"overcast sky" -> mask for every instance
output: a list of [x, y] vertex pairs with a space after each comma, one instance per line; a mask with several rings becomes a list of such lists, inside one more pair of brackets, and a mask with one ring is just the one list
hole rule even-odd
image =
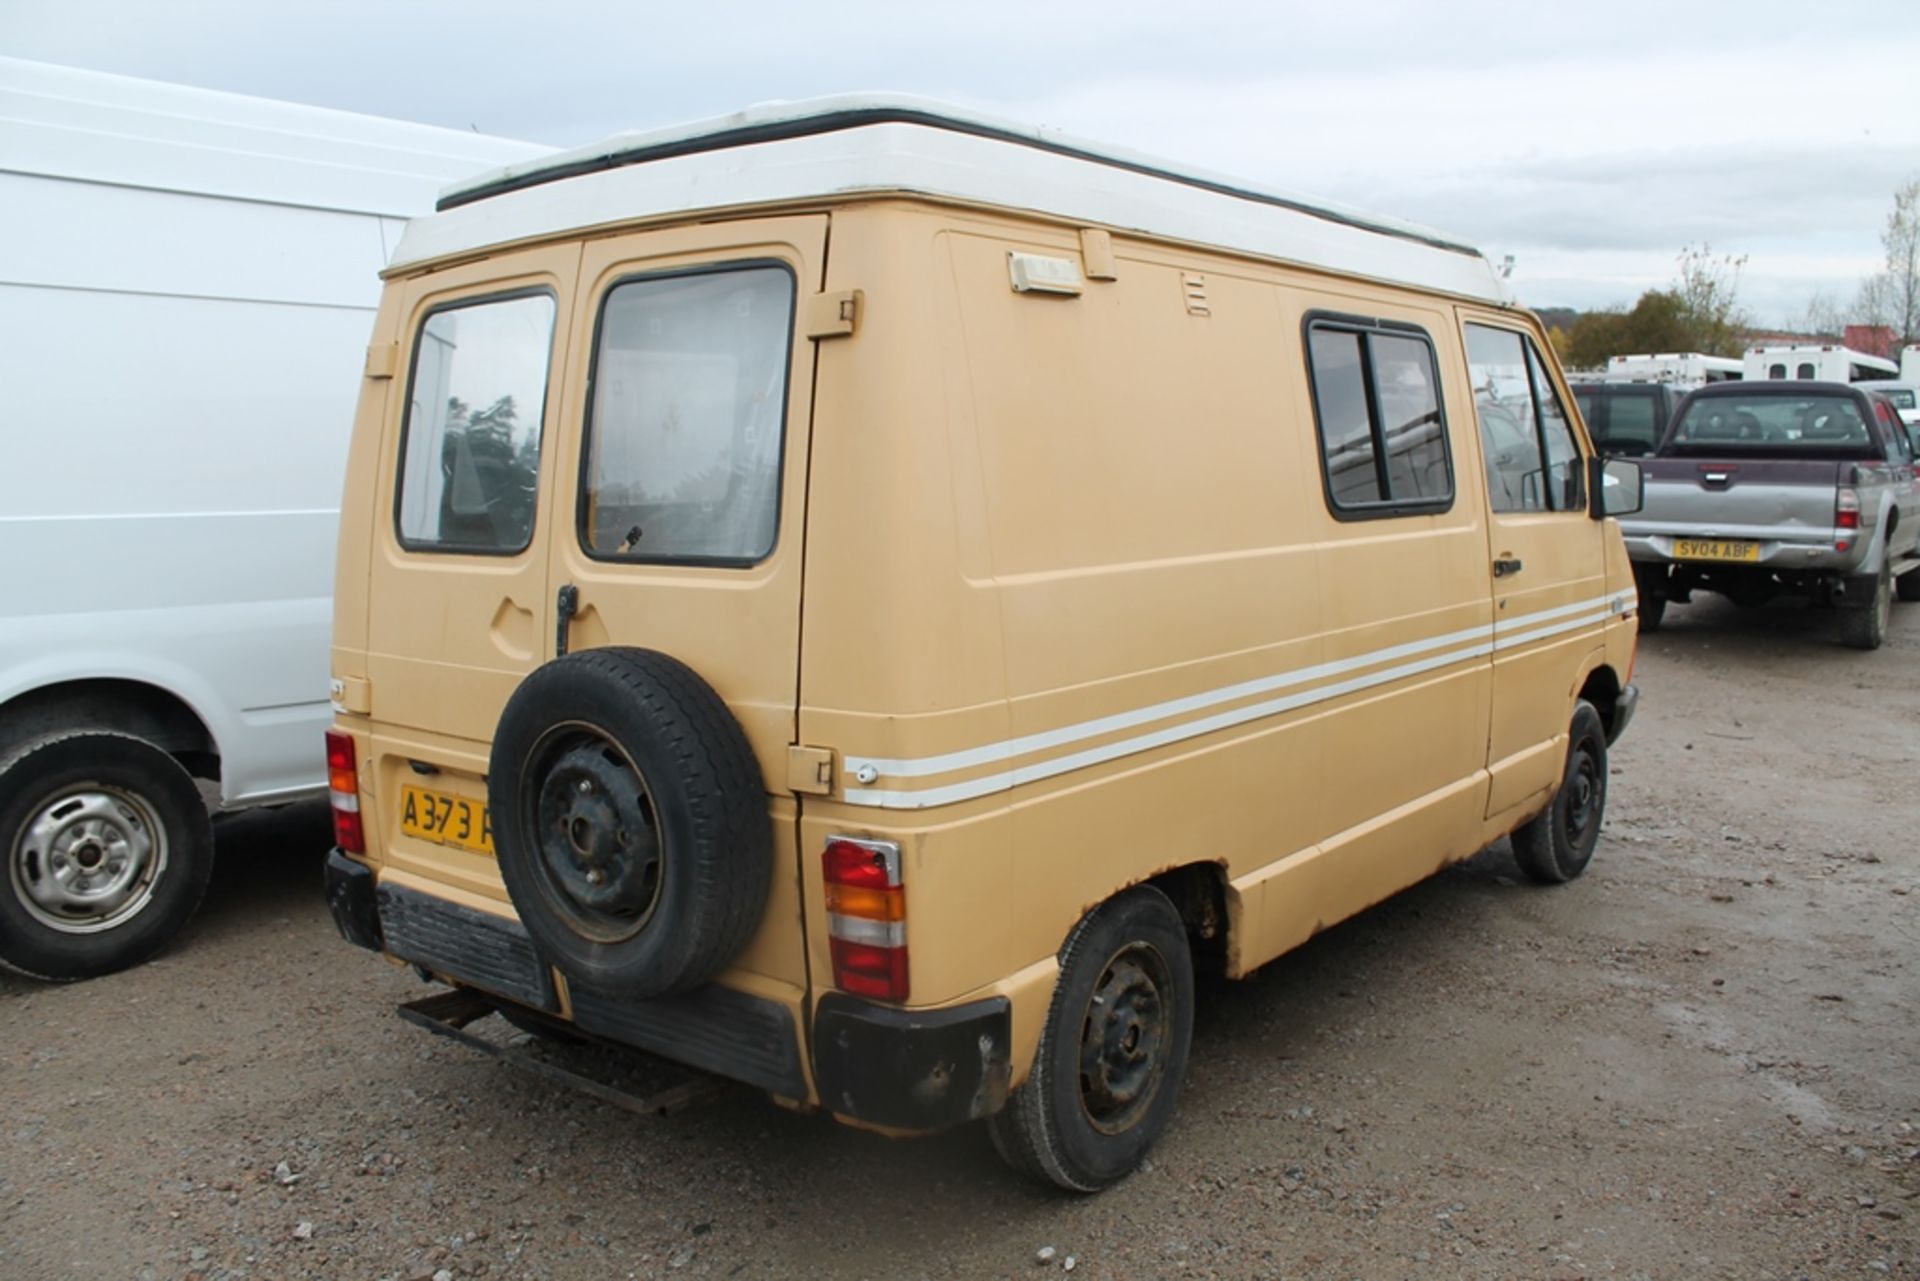
[[1879, 238], [1897, 184], [1920, 175], [1920, 2], [1902, 0], [1713, 4], [1366, 0], [1243, 4], [905, 3], [501, 3], [479, 0], [0, 0], [0, 53], [573, 146], [615, 131], [714, 115], [762, 100], [885, 88], [938, 97], [1437, 227], [1516, 260], [1515, 285], [1531, 306], [1623, 304], [1673, 276], [1675, 255], [1689, 242], [1748, 256], [1740, 299], [1763, 324], [1797, 320], [1816, 289], [1843, 303], [1881, 260]]

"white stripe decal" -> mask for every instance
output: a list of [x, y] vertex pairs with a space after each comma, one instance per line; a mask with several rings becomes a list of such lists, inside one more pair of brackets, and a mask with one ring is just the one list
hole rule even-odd
[[1008, 758], [1044, 747], [1069, 742], [1258, 692], [1265, 692], [1465, 640], [1478, 642], [1440, 654], [1045, 761], [1021, 766], [946, 786], [912, 791], [848, 787], [843, 796], [847, 803], [895, 809], [920, 809], [971, 799], [1375, 687], [1473, 658], [1588, 627], [1624, 611], [1626, 597], [1614, 596], [1585, 601], [1423, 641], [1387, 648], [1367, 655], [1316, 666], [992, 746], [911, 762], [849, 757], [844, 765], [850, 775], [869, 765], [892, 777], [915, 777]]

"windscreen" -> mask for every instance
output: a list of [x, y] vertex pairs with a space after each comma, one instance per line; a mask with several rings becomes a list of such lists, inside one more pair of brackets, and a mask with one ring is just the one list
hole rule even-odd
[[1682, 409], [1663, 452], [1681, 453], [1750, 452], [1860, 455], [1874, 456], [1876, 452], [1870, 432], [1854, 400], [1838, 396], [1753, 395], [1692, 398]]
[[1913, 410], [1919, 407], [1915, 391], [1909, 389], [1891, 388], [1880, 389], [1880, 394], [1884, 396], [1897, 408], [1904, 410]]

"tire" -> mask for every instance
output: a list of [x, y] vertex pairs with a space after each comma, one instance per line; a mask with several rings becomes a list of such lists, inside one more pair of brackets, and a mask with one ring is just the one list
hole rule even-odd
[[0, 932], [0, 965], [40, 980], [69, 981], [97, 977], [144, 962], [166, 945], [192, 917], [206, 893], [213, 865], [213, 834], [207, 811], [192, 777], [171, 756], [143, 739], [116, 732], [90, 729], [49, 735], [16, 746], [0, 760]]
[[1577, 702], [1571, 728], [1567, 762], [1560, 785], [1545, 811], [1511, 834], [1512, 845], [1519, 868], [1531, 879], [1542, 884], [1561, 884], [1579, 877], [1590, 863], [1604, 817], [1608, 775], [1605, 729], [1597, 710], [1585, 700]]
[[1634, 568], [1635, 587], [1638, 599], [1638, 631], [1651, 632], [1659, 629], [1669, 603], [1664, 591], [1669, 575], [1665, 568], [1636, 564]]
[[687, 666], [659, 652], [607, 647], [568, 655], [536, 669], [510, 697], [496, 730], [487, 786], [499, 865], [511, 899], [539, 951], [573, 982], [617, 999], [644, 999], [697, 988], [727, 966], [751, 937], [763, 915], [771, 882], [772, 840], [764, 783], [743, 730], [715, 691]]
[[[1156, 888], [1142, 885], [1105, 902], [1078, 923], [1059, 954], [1060, 972], [1030, 1078], [987, 1123], [996, 1150], [1012, 1167], [1065, 1190], [1093, 1193], [1120, 1180], [1136, 1168], [1170, 1121], [1186, 1069], [1191, 1043], [1194, 991], [1193, 967], [1185, 928], [1172, 902]], [[1094, 1086], [1082, 1071], [1082, 1043], [1092, 1031], [1105, 1031], [1106, 1066], [1126, 1069], [1117, 1085], [1110, 1077]], [[1104, 993], [1105, 1024], [1093, 1024], [1096, 992]]]
[[1890, 565], [1883, 559], [1871, 597], [1863, 604], [1842, 606], [1839, 610], [1839, 638], [1844, 646], [1869, 652], [1880, 648], [1887, 636], [1890, 623], [1893, 592]]
[[1895, 580], [1896, 597], [1903, 602], [1911, 602], [1920, 601], [1920, 569], [1914, 569], [1900, 576]]

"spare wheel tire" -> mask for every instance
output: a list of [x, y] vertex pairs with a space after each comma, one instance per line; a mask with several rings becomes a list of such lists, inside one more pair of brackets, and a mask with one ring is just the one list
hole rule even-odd
[[772, 871], [771, 829], [762, 775], [741, 727], [716, 692], [685, 664], [656, 651], [616, 647], [582, 651], [544, 664], [519, 685], [503, 710], [491, 750], [488, 796], [500, 871], [519, 916], [538, 948], [569, 980], [610, 996], [639, 1000], [687, 990], [712, 978], [734, 958], [756, 929], [765, 908]]

